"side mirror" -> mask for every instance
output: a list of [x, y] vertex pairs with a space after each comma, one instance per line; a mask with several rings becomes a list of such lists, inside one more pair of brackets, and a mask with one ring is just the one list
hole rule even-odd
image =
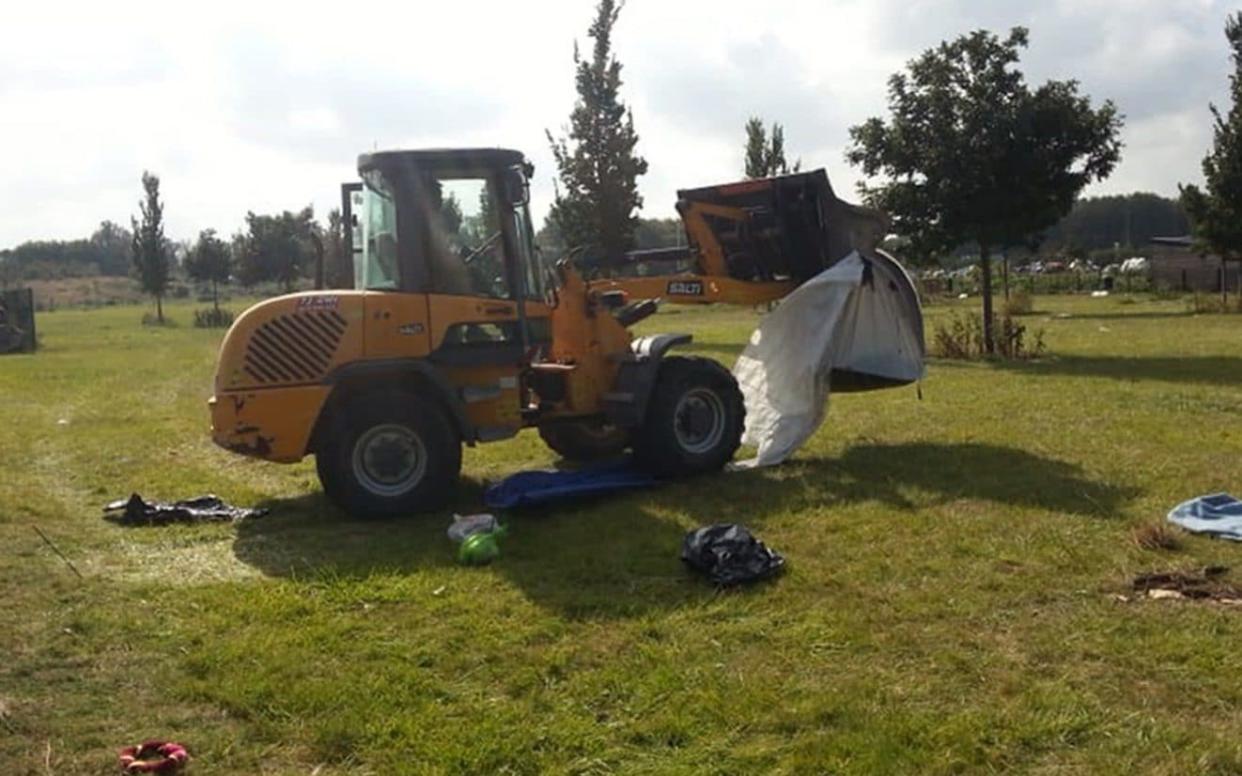
[[527, 204], [528, 198], [527, 180], [519, 169], [510, 169], [505, 172], [503, 181], [505, 202], [512, 207], [519, 207]]

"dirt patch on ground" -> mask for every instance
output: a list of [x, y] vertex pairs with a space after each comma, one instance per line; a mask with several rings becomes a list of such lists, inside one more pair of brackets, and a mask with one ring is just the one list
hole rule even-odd
[[1131, 595], [1118, 595], [1119, 600], [1152, 599], [1209, 601], [1222, 604], [1242, 606], [1242, 589], [1228, 579], [1230, 568], [1222, 566], [1210, 566], [1196, 571], [1147, 572], [1137, 575], [1131, 582]]

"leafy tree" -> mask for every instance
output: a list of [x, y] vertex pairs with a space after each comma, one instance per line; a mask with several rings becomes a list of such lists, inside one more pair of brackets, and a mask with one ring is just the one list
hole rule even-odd
[[894, 217], [896, 229], [910, 239], [916, 254], [928, 255], [972, 242], [978, 245], [983, 292], [984, 347], [989, 354], [994, 352], [991, 275], [992, 252], [1028, 243], [1070, 211], [1076, 197], [1088, 183], [1108, 176], [1120, 158], [1120, 117], [1110, 100], [1095, 110], [1073, 81], [1049, 81], [1032, 92], [1015, 66], [1028, 42], [1027, 29], [1015, 27], [1004, 41], [989, 31], [976, 31], [923, 53], [889, 81], [890, 120], [875, 118], [851, 129], [852, 144], [846, 158], [871, 178], [882, 174], [889, 180], [876, 188], [863, 184], [860, 188], [868, 203], [886, 210]]
[[11, 286], [16, 286], [22, 277], [21, 269], [9, 250], [0, 251], [0, 290], [8, 289]]
[[664, 219], [651, 219], [641, 218], [638, 223], [635, 233], [635, 249], [650, 249], [685, 246], [687, 242], [683, 222], [679, 219], [672, 218]]
[[[62, 277], [95, 275], [100, 273], [100, 253], [89, 240], [80, 239], [68, 241], [50, 240], [26, 241], [10, 251], [11, 258], [24, 277], [49, 279]], [[124, 246], [125, 270], [119, 274], [128, 274], [131, 261], [132, 238]]]
[[441, 213], [441, 222], [452, 237], [460, 237], [462, 226], [465, 220], [461, 206], [454, 192], [450, 192], [447, 197], [442, 197], [439, 206]]
[[478, 245], [500, 230], [500, 221], [488, 187], [481, 187], [478, 199], [478, 212], [467, 219], [471, 244]]
[[1082, 198], [1077, 201], [1068, 215], [1046, 232], [1043, 241], [1044, 252], [1083, 253], [1099, 249], [1112, 249], [1116, 244], [1128, 253], [1140, 251], [1156, 236], [1174, 236], [1186, 234], [1189, 226], [1186, 214], [1178, 202], [1152, 193], [1137, 192], [1132, 194]]
[[194, 280], [211, 283], [214, 309], [219, 316], [218, 289], [219, 284], [228, 282], [232, 267], [232, 254], [229, 245], [217, 237], [214, 229], [207, 229], [200, 232], [198, 239], [187, 255], [185, 266], [187, 274]]
[[109, 220], [104, 220], [90, 238], [90, 243], [96, 255], [95, 261], [101, 275], [124, 275], [128, 273], [132, 240], [132, 234], [123, 227]]
[[318, 290], [325, 288], [326, 258], [326, 247], [323, 227], [314, 219], [312, 215], [305, 227], [304, 237], [312, 255], [314, 271], [314, 288]]
[[353, 284], [352, 251], [352, 242], [348, 234], [339, 209], [331, 209], [328, 214], [328, 224], [325, 236], [325, 254], [326, 272], [325, 283], [328, 288], [351, 288]]
[[622, 66], [611, 53], [612, 31], [622, 6], [614, 0], [600, 0], [587, 35], [595, 41], [591, 58], [582, 58], [575, 43], [574, 57], [578, 98], [571, 114], [567, 137], [555, 140], [550, 132], [546, 132], [558, 169], [559, 183], [549, 217], [555, 221], [567, 245], [585, 247], [584, 264], [601, 258], [612, 264], [631, 246], [642, 199], [637, 187], [637, 177], [647, 172], [647, 161], [635, 152], [638, 139], [631, 113], [619, 98]]
[[772, 177], [800, 171], [801, 161], [796, 161], [792, 168], [787, 163], [784, 147], [784, 132], [781, 124], [773, 122], [770, 135], [759, 117], [753, 115], [747, 122], [745, 127], [747, 138], [745, 149], [744, 174], [749, 179]]
[[557, 222], [553, 219], [549, 213], [542, 226], [535, 235], [535, 241], [543, 255], [551, 261], [556, 262], [567, 253], [569, 248], [565, 243], [564, 237]]
[[142, 180], [145, 196], [140, 202], [141, 221], [132, 218], [132, 263], [143, 291], [155, 297], [157, 308], [157, 320], [163, 324], [162, 299], [169, 285], [171, 265], [169, 246], [163, 230], [163, 205], [159, 197], [159, 177], [144, 171]]
[[277, 215], [259, 215], [249, 211], [246, 216], [247, 232], [234, 240], [238, 277], [243, 285], [250, 286], [266, 281], [275, 281], [283, 284], [287, 292], [291, 292], [297, 279], [304, 276], [314, 257], [314, 234], [316, 227], [312, 208], [309, 206], [298, 212], [285, 211]]
[[[1209, 106], [1215, 121], [1213, 149], [1203, 158], [1202, 167], [1205, 180], [1205, 189], [1190, 184], [1181, 188], [1181, 198], [1191, 222], [1196, 245], [1202, 251], [1215, 253], [1221, 257], [1223, 269], [1230, 260], [1242, 262], [1242, 11], [1227, 18], [1225, 32], [1231, 48], [1235, 72], [1230, 76], [1232, 105], [1227, 117], [1214, 105]], [[1227, 292], [1222, 268], [1222, 297], [1227, 303]]]

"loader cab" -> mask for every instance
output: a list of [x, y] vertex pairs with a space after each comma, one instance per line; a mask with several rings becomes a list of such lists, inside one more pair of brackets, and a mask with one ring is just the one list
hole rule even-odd
[[356, 289], [436, 294], [511, 301], [541, 298], [546, 274], [534, 249], [533, 230], [529, 215], [527, 178], [531, 167], [520, 152], [506, 149], [451, 149], [379, 152], [360, 155], [357, 165], [362, 182], [343, 186], [343, 211], [352, 229]]

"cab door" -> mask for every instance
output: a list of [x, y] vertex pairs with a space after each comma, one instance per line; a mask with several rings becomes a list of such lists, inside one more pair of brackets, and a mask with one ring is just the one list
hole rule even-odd
[[493, 173], [471, 177], [431, 177], [425, 185], [423, 258], [427, 266], [430, 291], [427, 300], [431, 347], [429, 358], [458, 386], [472, 422], [492, 438], [508, 437], [521, 428], [524, 396], [520, 378], [530, 357], [528, 350], [546, 340], [548, 313], [547, 305], [526, 303], [523, 316], [519, 314], [519, 299], [528, 293], [526, 271], [528, 264], [523, 248], [530, 236], [521, 234], [514, 209], [499, 196], [501, 178]]
[[407, 236], [401, 234], [395, 197], [391, 191], [357, 183], [342, 184], [342, 212], [356, 288], [364, 290], [364, 357], [369, 360], [420, 358], [428, 355], [430, 348], [430, 332], [426, 294], [404, 290], [400, 280], [398, 247]]

